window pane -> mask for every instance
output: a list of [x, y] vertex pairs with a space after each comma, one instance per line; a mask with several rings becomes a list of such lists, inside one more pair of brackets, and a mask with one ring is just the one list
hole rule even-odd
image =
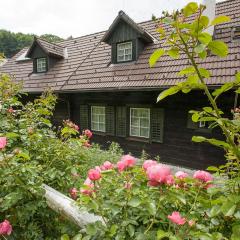
[[91, 111], [91, 122], [92, 130], [105, 132], [105, 107], [99, 106], [92, 106]]
[[130, 135], [135, 136], [148, 138], [149, 137], [150, 127], [149, 128], [150, 122], [150, 109], [144, 108], [131, 108], [130, 111], [130, 125], [131, 123], [130, 130]]
[[122, 61], [127, 61], [132, 60], [132, 42], [128, 42], [126, 43], [121, 43], [117, 44], [117, 60], [121, 62]]
[[141, 137], [144, 137], [148, 138], [149, 136], [149, 128], [142, 128], [141, 127], [140, 132]]
[[129, 135], [135, 136], [139, 136], [140, 134], [140, 129], [135, 127], [131, 127], [131, 134]]
[[149, 125], [149, 119], [147, 118], [142, 118], [141, 121], [141, 127], [147, 127], [148, 129]]
[[131, 125], [136, 127], [140, 127], [140, 119], [135, 117], [132, 117], [131, 121]]

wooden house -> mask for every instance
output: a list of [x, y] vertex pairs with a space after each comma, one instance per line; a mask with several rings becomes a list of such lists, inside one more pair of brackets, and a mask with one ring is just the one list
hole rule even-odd
[[[54, 118], [55, 124], [60, 124], [63, 119], [70, 119], [79, 125], [81, 129], [91, 129], [94, 133], [93, 141], [107, 147], [112, 140], [118, 142], [125, 151], [139, 156], [144, 149], [151, 157], [159, 156], [162, 161], [194, 168], [202, 169], [209, 165], [214, 165], [224, 163], [223, 151], [207, 144], [200, 144], [191, 142], [192, 135], [200, 135], [221, 138], [219, 130], [210, 128], [203, 122], [197, 124], [192, 122], [189, 110], [210, 105], [205, 96], [199, 91], [193, 91], [188, 94], [178, 94], [156, 103], [157, 95], [164, 89], [184, 80], [176, 73], [189, 63], [185, 57], [174, 60], [167, 56], [163, 57], [153, 69], [149, 67], [148, 60], [152, 52], [161, 46], [161, 41], [156, 30], [155, 22], [150, 20], [142, 23], [136, 23], [121, 10], [118, 15], [107, 31], [92, 34], [59, 42], [55, 44], [36, 38], [31, 46], [23, 49], [0, 68], [1, 72], [8, 73], [14, 76], [15, 81], [23, 81], [25, 91], [29, 93], [30, 97], [40, 93], [49, 87], [58, 95], [59, 99]], [[236, 73], [240, 67], [240, 0], [231, 0], [216, 3], [216, 15], [226, 15], [231, 17], [232, 21], [215, 27], [213, 38], [225, 41], [229, 47], [229, 54], [225, 59], [210, 55], [200, 64], [212, 72], [212, 77], [207, 80], [209, 87], [214, 89], [224, 83], [233, 80]], [[220, 100], [220, 105], [227, 115], [237, 102], [234, 92], [229, 92]]]

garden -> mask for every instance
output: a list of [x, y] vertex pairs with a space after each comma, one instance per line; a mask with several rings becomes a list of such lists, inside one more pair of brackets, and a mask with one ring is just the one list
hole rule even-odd
[[[192, 141], [202, 144], [204, 142], [225, 150], [226, 165], [211, 166], [206, 170], [196, 170], [192, 175], [182, 171], [173, 172], [172, 168], [154, 159], [136, 158], [130, 154], [125, 155], [117, 143], [112, 143], [106, 151], [90, 141], [93, 133], [87, 129], [80, 131], [78, 126], [69, 120], [65, 120], [60, 128], [54, 127], [51, 122], [57, 98], [50, 90], [46, 92], [32, 102], [23, 103], [22, 99], [25, 95], [22, 85], [13, 81], [10, 76], [2, 74], [0, 84], [0, 239], [53, 240], [53, 239], [72, 240], [114, 239], [118, 240], [131, 239], [142, 240], [159, 239], [181, 240], [185, 239], [218, 240], [226, 239], [236, 240], [240, 239], [240, 108], [232, 109], [232, 118], [226, 118], [225, 114], [218, 106], [218, 100], [229, 90], [240, 94], [240, 73], [237, 73], [235, 79], [214, 90], [208, 88], [206, 81], [212, 73], [198, 64], [198, 59], [204, 60], [209, 53], [221, 57], [227, 57], [228, 47], [223, 41], [213, 39], [206, 31], [209, 27], [231, 21], [228, 16], [219, 16], [211, 21], [203, 13], [205, 6], [191, 2], [180, 11], [176, 11], [171, 14], [165, 12], [160, 19], [155, 19], [159, 38], [166, 40], [162, 47], [154, 51], [149, 60], [150, 67], [154, 67], [156, 63], [165, 54], [175, 59], [186, 55], [190, 64], [178, 73], [184, 80], [180, 83], [160, 93], [157, 102], [181, 91], [184, 95], [195, 89], [202, 91], [210, 104], [199, 110], [191, 110], [193, 122], [207, 121], [210, 128], [217, 128], [221, 130], [223, 139], [206, 138], [202, 136], [193, 136]], [[44, 183], [71, 198], [80, 211], [86, 211], [99, 217], [98, 221], [88, 224], [81, 229], [65, 217], [49, 208], [44, 195]], [[171, 29], [170, 33], [166, 30], [166, 26]]]

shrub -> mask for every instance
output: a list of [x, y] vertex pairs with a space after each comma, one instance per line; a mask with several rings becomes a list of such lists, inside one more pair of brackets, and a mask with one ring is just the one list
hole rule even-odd
[[44, 93], [41, 97], [24, 105], [21, 101], [22, 89], [21, 85], [13, 83], [8, 75], [1, 75], [0, 86], [0, 185], [0, 222], [6, 220], [12, 224], [13, 230], [10, 238], [17, 239], [55, 239], [63, 232], [71, 233], [75, 228], [62, 217], [58, 215], [49, 209], [44, 198], [44, 192], [42, 188], [43, 183], [47, 184], [61, 192], [69, 195], [69, 189], [73, 187], [77, 179], [81, 179], [85, 174], [86, 170], [98, 164], [100, 165], [110, 157], [114, 162], [119, 156], [119, 147], [112, 145], [109, 151], [100, 150], [99, 146], [95, 145], [91, 146], [89, 140], [91, 133], [87, 130], [79, 137], [78, 127], [69, 120], [64, 121], [63, 126], [58, 133], [54, 132], [51, 122], [52, 113], [54, 109], [57, 99], [52, 93], [48, 92]]

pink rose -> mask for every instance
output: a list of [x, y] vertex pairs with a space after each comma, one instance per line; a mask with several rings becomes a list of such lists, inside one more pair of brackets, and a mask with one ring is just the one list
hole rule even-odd
[[124, 155], [121, 159], [117, 164], [118, 169], [120, 172], [124, 170], [129, 167], [133, 167], [135, 165], [136, 161], [136, 159], [130, 155]]
[[188, 178], [188, 174], [182, 171], [178, 171], [175, 173], [175, 177], [177, 177], [177, 178], [182, 180], [186, 178], [187, 176]]
[[88, 137], [87, 138], [91, 139], [89, 138], [91, 138], [93, 134], [92, 133], [89, 129], [85, 129], [87, 130], [84, 130], [84, 135]]
[[153, 166], [158, 164], [157, 161], [151, 160], [146, 160], [143, 164], [143, 169], [146, 171], [148, 168], [149, 167]]
[[77, 131], [79, 131], [79, 126], [74, 124], [74, 129]]
[[161, 165], [162, 164], [156, 164], [158, 165], [154, 165], [148, 168], [146, 172], [147, 174], [148, 180], [151, 181], [161, 183], [166, 183], [167, 177], [167, 176], [171, 175], [171, 172], [169, 167]]
[[120, 173], [121, 172], [125, 169], [126, 166], [124, 162], [123, 161], [119, 161], [118, 163], [117, 161], [117, 167]]
[[97, 166], [96, 165], [95, 170], [98, 170], [100, 173], [102, 171], [101, 167]]
[[86, 188], [80, 190], [80, 191], [82, 194], [91, 196], [94, 191], [93, 188], [94, 188], [94, 184], [92, 182], [89, 178], [87, 178], [84, 183], [84, 185]]
[[136, 160], [133, 156], [129, 155], [124, 155], [123, 157], [122, 155], [121, 161], [123, 161], [125, 163], [126, 167], [132, 167], [136, 164]]
[[76, 188], [71, 188], [69, 192], [70, 192], [70, 195], [72, 199], [76, 200], [77, 199], [77, 195], [78, 191]]
[[4, 222], [0, 223], [0, 235], [10, 235], [12, 231], [12, 227], [9, 221], [8, 220], [4, 220]]
[[186, 221], [186, 219], [181, 217], [180, 213], [175, 211], [176, 212], [174, 212], [170, 215], [168, 215], [168, 219], [172, 221], [174, 223], [178, 225], [184, 225]]
[[160, 183], [156, 181], [150, 181], [152, 180], [148, 181], [148, 186], [155, 187], [160, 185]]
[[97, 169], [90, 169], [88, 172], [88, 178], [93, 181], [99, 180], [101, 177], [101, 172]]
[[114, 168], [114, 164], [110, 163], [112, 162], [107, 161], [106, 160], [100, 168], [103, 170], [109, 170]]
[[168, 185], [174, 185], [175, 181], [173, 175], [170, 175], [166, 176], [166, 178], [164, 182]]
[[5, 137], [0, 137], [0, 149], [3, 149], [7, 144], [7, 138]]
[[199, 170], [195, 172], [193, 176], [193, 178], [194, 178], [206, 183], [213, 180], [213, 179], [212, 175], [208, 172], [200, 170]]

